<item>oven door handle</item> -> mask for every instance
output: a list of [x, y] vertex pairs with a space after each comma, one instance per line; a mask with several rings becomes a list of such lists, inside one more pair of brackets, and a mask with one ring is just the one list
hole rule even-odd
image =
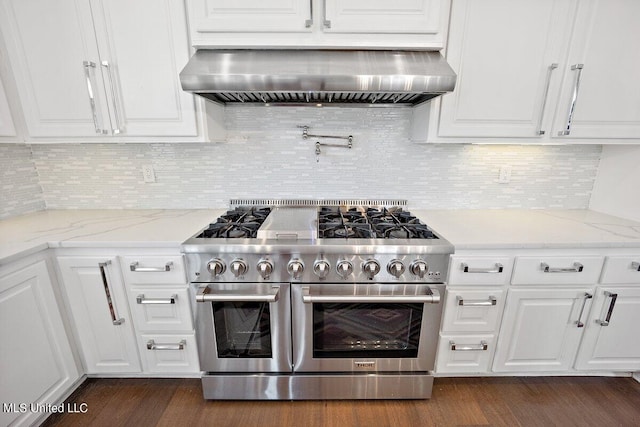
[[438, 304], [441, 299], [440, 294], [437, 289], [433, 289], [429, 288], [429, 294], [417, 295], [333, 295], [311, 295], [309, 287], [302, 287], [302, 301], [305, 303], [427, 303]]
[[210, 287], [204, 287], [199, 290], [196, 296], [196, 302], [262, 302], [273, 303], [278, 301], [279, 297], [279, 286], [273, 286], [267, 294], [245, 293], [238, 292], [228, 293], [211, 293]]

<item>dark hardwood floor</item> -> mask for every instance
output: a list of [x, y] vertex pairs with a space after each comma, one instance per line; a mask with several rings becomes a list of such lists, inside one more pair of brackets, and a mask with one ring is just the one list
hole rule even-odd
[[66, 402], [79, 408], [81, 403], [86, 403], [87, 413], [65, 414], [54, 414], [43, 424], [49, 426], [201, 426], [232, 427], [269, 426], [403, 426], [491, 425], [500, 426], [640, 426], [640, 383], [628, 378], [584, 377], [502, 377], [498, 378], [437, 378], [431, 400], [341, 401], [206, 401], [202, 398], [200, 381], [196, 379], [88, 379]]

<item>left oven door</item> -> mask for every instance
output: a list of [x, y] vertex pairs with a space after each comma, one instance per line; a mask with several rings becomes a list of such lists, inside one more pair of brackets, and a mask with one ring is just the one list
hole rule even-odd
[[242, 373], [291, 372], [292, 368], [290, 303], [290, 288], [288, 283], [211, 283], [205, 285], [201, 283], [196, 296], [197, 336], [201, 370], [208, 372]]

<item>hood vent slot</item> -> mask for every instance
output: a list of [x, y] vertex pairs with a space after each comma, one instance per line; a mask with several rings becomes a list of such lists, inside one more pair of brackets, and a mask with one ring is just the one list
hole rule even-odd
[[457, 76], [438, 51], [345, 51], [316, 50], [198, 50], [179, 75], [183, 89], [222, 104], [303, 105], [354, 105], [358, 104], [391, 106], [396, 105], [415, 105], [453, 90]]

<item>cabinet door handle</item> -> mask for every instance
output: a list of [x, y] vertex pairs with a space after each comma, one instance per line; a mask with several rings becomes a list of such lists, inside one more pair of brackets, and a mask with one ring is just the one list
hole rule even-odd
[[111, 95], [114, 108], [115, 124], [116, 124], [115, 128], [112, 128], [112, 134], [115, 135], [120, 134], [122, 130], [121, 129], [119, 114], [118, 103], [118, 99], [117, 99], [111, 67], [108, 61], [102, 61], [101, 64], [106, 70], [111, 90]]
[[327, 20], [327, 0], [323, 0], [323, 26], [326, 28], [331, 28], [331, 21], [329, 20]]
[[611, 301], [609, 306], [605, 320], [596, 320], [596, 324], [597, 323], [601, 326], [609, 326], [610, 320], [618, 295], [617, 293], [613, 293], [606, 291], [604, 293], [605, 297], [610, 297]]
[[149, 340], [147, 343], [147, 349], [150, 350], [184, 350], [186, 345], [186, 340], [181, 340], [180, 342], [173, 344], [172, 343], [166, 344], [161, 344], [157, 343], [153, 340]]
[[313, 25], [314, 20], [313, 15], [313, 0], [310, 0], [309, 3], [309, 11], [310, 9], [309, 16], [310, 18], [306, 20], [305, 21], [305, 27], [308, 28], [312, 27]]
[[552, 63], [548, 68], [545, 87], [543, 97], [541, 108], [538, 121], [538, 127], [537, 135], [544, 135], [545, 131], [542, 129], [542, 125], [549, 91], [550, 87], [551, 79], [553, 71], [558, 67], [558, 63]]
[[488, 273], [493, 274], [502, 273], [503, 271], [503, 265], [500, 263], [495, 263], [494, 267], [486, 268], [471, 268], [465, 263], [461, 263], [461, 268], [464, 273]]
[[449, 342], [451, 351], [486, 351], [488, 348], [488, 344], [486, 341], [482, 340], [479, 345], [473, 344], [457, 344], [453, 341]]
[[582, 320], [582, 316], [584, 312], [587, 300], [592, 298], [594, 296], [588, 293], [585, 293], [584, 295], [582, 304], [578, 319], [576, 322], [577, 327], [580, 328], [584, 327], [584, 323], [580, 320]]
[[584, 64], [576, 64], [571, 66], [571, 71], [576, 71], [572, 95], [568, 113], [567, 120], [564, 130], [558, 132], [558, 136], [565, 136], [570, 135], [571, 127], [575, 110], [579, 89], [581, 74]]
[[173, 294], [168, 298], [146, 298], [144, 294], [141, 294], [136, 297], [137, 304], [176, 304], [176, 301], [178, 298], [177, 294]]
[[125, 319], [123, 318], [119, 318], [116, 313], [108, 283], [105, 269], [112, 262], [109, 260], [103, 263], [99, 263], [99, 267], [106, 296], [109, 310], [112, 320], [113, 325], [120, 325], [124, 323]]
[[96, 65], [93, 61], [83, 61], [83, 65], [87, 88], [91, 109], [95, 130], [97, 134], [107, 134], [108, 132], [100, 128], [97, 109], [92, 81], [91, 77], [91, 73], [90, 69], [93, 68], [95, 71]]
[[640, 262], [632, 262], [631, 265], [631, 269], [635, 270], [640, 272]]
[[464, 300], [462, 297], [458, 296], [456, 298], [458, 306], [493, 306], [497, 305], [497, 301], [496, 297], [492, 296], [488, 296], [488, 300]]
[[550, 267], [546, 262], [542, 262], [540, 266], [544, 273], [575, 273], [582, 272], [584, 268], [582, 264], [578, 262], [574, 262], [572, 267], [561, 268], [557, 267]]
[[141, 267], [139, 266], [139, 262], [134, 262], [130, 264], [130, 270], [133, 272], [170, 272], [173, 266], [173, 262], [167, 262], [164, 267]]

